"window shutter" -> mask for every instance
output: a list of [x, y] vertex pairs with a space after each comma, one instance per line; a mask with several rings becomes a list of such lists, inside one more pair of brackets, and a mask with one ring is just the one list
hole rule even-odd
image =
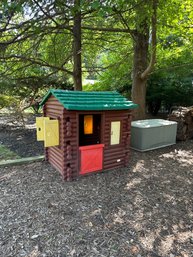
[[36, 120], [36, 127], [37, 141], [44, 141], [44, 122], [45, 120], [49, 120], [49, 117], [37, 117]]
[[111, 122], [111, 139], [110, 143], [111, 145], [115, 145], [120, 143], [120, 130], [121, 122], [119, 121], [115, 121]]
[[45, 120], [44, 123], [44, 145], [45, 147], [58, 146], [59, 144], [59, 124], [58, 120]]

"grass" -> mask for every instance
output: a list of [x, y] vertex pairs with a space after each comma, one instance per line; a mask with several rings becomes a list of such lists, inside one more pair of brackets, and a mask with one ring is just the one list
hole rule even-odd
[[4, 145], [0, 145], [0, 161], [7, 160], [17, 159], [20, 158], [17, 154], [11, 151], [6, 147]]

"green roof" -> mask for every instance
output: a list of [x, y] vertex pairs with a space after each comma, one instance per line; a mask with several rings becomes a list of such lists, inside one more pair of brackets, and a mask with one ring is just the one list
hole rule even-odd
[[95, 92], [83, 91], [69, 91], [65, 90], [51, 89], [45, 96], [40, 104], [42, 107], [51, 95], [52, 95], [63, 105], [65, 109], [70, 110], [83, 110], [87, 111], [87, 110], [91, 111], [106, 110], [118, 110], [133, 109], [137, 108], [137, 104], [135, 104], [131, 101], [128, 100], [124, 97], [118, 93], [114, 91], [99, 91]]

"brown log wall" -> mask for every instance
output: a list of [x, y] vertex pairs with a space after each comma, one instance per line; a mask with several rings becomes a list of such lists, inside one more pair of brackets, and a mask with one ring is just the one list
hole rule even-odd
[[[105, 143], [104, 152], [104, 167], [103, 165], [104, 170], [112, 169], [115, 168], [127, 166], [129, 158], [130, 136], [131, 111], [112, 111], [114, 112], [107, 111], [109, 112], [105, 112], [104, 127], [104, 145]], [[121, 127], [120, 144], [116, 145], [110, 145], [111, 129], [111, 122], [113, 122], [114, 121], [121, 121]]]
[[63, 133], [64, 151], [64, 179], [66, 180], [70, 180], [78, 176], [78, 121], [77, 112], [75, 111], [68, 111], [64, 109], [63, 112], [63, 123], [64, 129]]

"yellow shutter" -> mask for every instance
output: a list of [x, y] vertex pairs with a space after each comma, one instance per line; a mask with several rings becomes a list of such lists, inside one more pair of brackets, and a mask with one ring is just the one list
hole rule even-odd
[[45, 147], [58, 146], [59, 144], [59, 124], [58, 120], [45, 120], [44, 123], [44, 145]]
[[49, 117], [37, 117], [36, 120], [36, 127], [37, 137], [37, 141], [43, 141], [44, 139], [44, 122], [45, 120], [49, 120]]
[[120, 143], [120, 123], [121, 125], [120, 121], [113, 121], [115, 122], [111, 122], [111, 139], [110, 143], [111, 145], [115, 145]]
[[84, 134], [93, 134], [93, 115], [85, 115], [84, 118]]

